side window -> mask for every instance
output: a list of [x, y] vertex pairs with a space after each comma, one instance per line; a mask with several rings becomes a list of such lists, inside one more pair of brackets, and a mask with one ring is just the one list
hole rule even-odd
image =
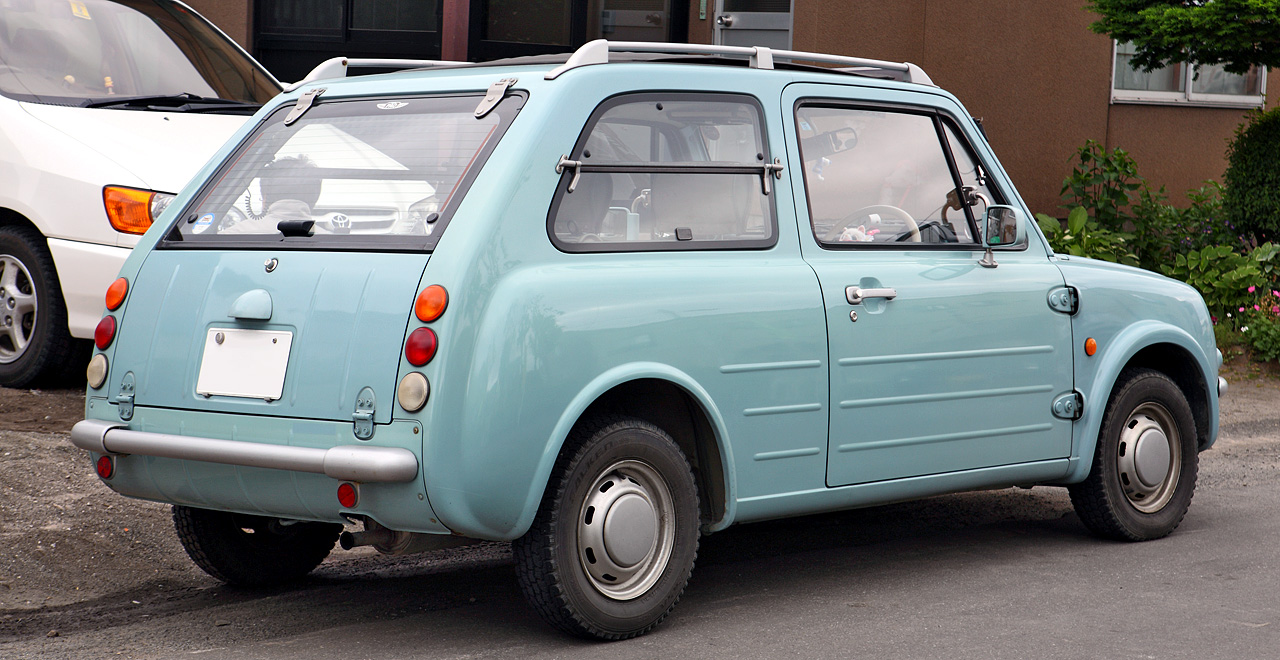
[[[943, 122], [946, 138], [965, 194], [970, 199], [974, 218], [980, 218], [990, 204], [1004, 204], [1004, 198], [994, 193], [990, 186], [987, 172], [969, 149], [965, 140], [957, 134], [950, 122]], [[962, 211], [957, 202], [949, 197], [949, 205], [942, 213]]]
[[904, 112], [842, 107], [802, 106], [797, 111], [797, 126], [812, 227], [817, 240], [829, 245], [926, 243], [931, 244], [975, 244], [970, 216], [959, 202], [958, 186], [940, 138], [940, 125], [934, 116]]
[[562, 164], [563, 174], [550, 215], [550, 233], [554, 242], [566, 252], [768, 247], [777, 240], [771, 197], [773, 172], [763, 134], [760, 106], [752, 98], [730, 95], [664, 94], [631, 95], [613, 98], [597, 109], [573, 152]]

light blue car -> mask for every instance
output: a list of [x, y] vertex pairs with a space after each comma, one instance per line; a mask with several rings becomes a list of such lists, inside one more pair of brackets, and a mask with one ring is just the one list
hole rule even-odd
[[[384, 75], [306, 80], [262, 109], [176, 199], [131, 255], [109, 293], [89, 372], [86, 419], [74, 426], [72, 442], [91, 451], [103, 483], [125, 496], [172, 503], [179, 538], [200, 568], [228, 583], [254, 585], [301, 577], [341, 543], [400, 555], [479, 539], [513, 542], [519, 582], [534, 608], [552, 625], [576, 635], [615, 640], [648, 632], [672, 610], [690, 575], [701, 536], [743, 523], [982, 488], [1065, 485], [1085, 526], [1103, 537], [1143, 541], [1172, 533], [1193, 499], [1198, 453], [1214, 444], [1224, 383], [1207, 308], [1193, 288], [1150, 272], [1052, 253], [976, 124], [958, 101], [913, 65], [765, 49], [597, 41], [566, 57], [434, 66]], [[320, 69], [344, 74], [345, 59]]]

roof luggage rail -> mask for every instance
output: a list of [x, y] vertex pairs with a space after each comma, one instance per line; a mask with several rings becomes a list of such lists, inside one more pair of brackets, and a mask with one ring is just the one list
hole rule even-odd
[[609, 63], [609, 52], [665, 53], [687, 55], [707, 55], [744, 58], [749, 59], [751, 68], [774, 69], [774, 59], [810, 61], [825, 64], [835, 64], [852, 70], [831, 69], [843, 73], [861, 73], [857, 69], [890, 71], [901, 75], [906, 82], [933, 85], [932, 79], [918, 66], [907, 62], [897, 62], [799, 51], [779, 50], [759, 46], [751, 47], [676, 43], [611, 41], [600, 39], [585, 43], [571, 55], [566, 63], [547, 73], [544, 78], [551, 81], [566, 72], [587, 65]]
[[465, 62], [436, 60], [395, 59], [376, 59], [336, 57], [325, 61], [315, 67], [302, 79], [296, 82], [284, 85], [284, 91], [292, 91], [307, 83], [317, 80], [346, 77], [348, 69], [353, 67], [374, 68], [400, 69], [469, 64]]

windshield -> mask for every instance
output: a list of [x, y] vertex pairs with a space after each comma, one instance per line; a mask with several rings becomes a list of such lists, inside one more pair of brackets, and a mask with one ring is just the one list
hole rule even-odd
[[257, 64], [203, 19], [184, 6], [157, 0], [0, 0], [0, 93], [21, 100], [74, 105], [123, 97], [185, 95], [262, 104], [281, 91], [278, 83]]
[[359, 244], [420, 250], [434, 244], [453, 207], [522, 103], [521, 96], [510, 97], [483, 118], [474, 117], [479, 96], [463, 96], [319, 102], [289, 126], [283, 122], [293, 105], [280, 108], [250, 137], [166, 236], [168, 247], [304, 244], [309, 247], [352, 247]]

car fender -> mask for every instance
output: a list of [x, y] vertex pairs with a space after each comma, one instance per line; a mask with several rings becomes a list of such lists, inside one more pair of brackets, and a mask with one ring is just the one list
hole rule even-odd
[[[1147, 320], [1131, 324], [1100, 348], [1099, 353], [1090, 357], [1078, 356], [1078, 358], [1097, 361], [1092, 380], [1086, 383], [1076, 383], [1084, 398], [1083, 416], [1075, 424], [1073, 443], [1074, 450], [1067, 476], [1063, 479], [1063, 483], [1078, 483], [1088, 476], [1107, 404], [1118, 378], [1125, 367], [1140, 350], [1156, 344], [1172, 344], [1182, 348], [1194, 357], [1205, 383], [1211, 410], [1217, 410], [1216, 365], [1203, 352], [1198, 342], [1185, 330], [1161, 321]], [[1202, 449], [1208, 448], [1216, 438], [1218, 429], [1217, 415], [1209, 415], [1208, 441]]]
[[733, 521], [736, 508], [735, 469], [723, 416], [706, 390], [694, 379], [683, 371], [669, 365], [653, 362], [637, 362], [614, 367], [596, 377], [576, 394], [561, 415], [552, 432], [537, 466], [533, 486], [527, 494], [516, 528], [522, 533], [532, 525], [556, 461], [570, 433], [588, 407], [608, 391], [624, 383], [642, 379], [651, 379], [667, 381], [679, 387], [692, 397], [706, 415], [721, 455], [726, 493], [726, 505], [723, 517], [708, 526], [708, 531], [717, 531], [728, 527]]

